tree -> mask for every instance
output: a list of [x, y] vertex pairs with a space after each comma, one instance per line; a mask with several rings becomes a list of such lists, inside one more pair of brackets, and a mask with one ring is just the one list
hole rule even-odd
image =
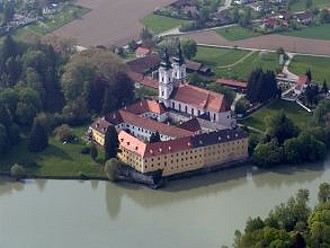
[[71, 129], [69, 125], [65, 124], [62, 124], [62, 125], [56, 128], [55, 127], [54, 134], [57, 140], [59, 140], [61, 142], [67, 142], [69, 143], [73, 141], [75, 137], [75, 135], [73, 129]]
[[116, 158], [112, 158], [108, 160], [107, 159], [104, 170], [106, 175], [109, 180], [109, 181], [114, 182], [116, 179], [116, 175], [117, 167], [120, 163], [119, 162]]
[[282, 108], [278, 113], [272, 116], [267, 117], [266, 121], [267, 127], [266, 133], [270, 136], [270, 137], [275, 138], [278, 140], [279, 144], [283, 144], [283, 142], [287, 139], [289, 139], [297, 136], [299, 132], [297, 128], [294, 124], [285, 114], [284, 110]]
[[277, 141], [274, 139], [269, 142], [265, 143], [266, 144], [259, 143], [254, 150], [252, 158], [253, 162], [258, 166], [265, 167], [269, 167], [274, 165], [281, 164], [283, 161], [283, 148], [279, 146]]
[[25, 173], [25, 171], [23, 167], [24, 166], [22, 166], [18, 164], [13, 164], [15, 165], [11, 166], [10, 171], [10, 176], [16, 178], [16, 180], [19, 180], [24, 177]]
[[184, 40], [180, 43], [182, 43], [182, 50], [185, 57], [190, 60], [191, 59], [196, 56], [197, 50], [197, 43], [193, 40], [187, 39], [189, 40]]
[[143, 42], [148, 41], [146, 40], [151, 40], [153, 37], [153, 35], [147, 27], [143, 27], [143, 28], [140, 34], [140, 38], [142, 41]]
[[324, 203], [330, 201], [330, 184], [328, 183], [323, 183], [319, 186], [318, 199], [320, 203]]
[[44, 127], [36, 120], [35, 120], [31, 130], [28, 147], [31, 152], [39, 152], [45, 149], [48, 145], [48, 137]]
[[90, 147], [90, 154], [91, 158], [95, 161], [98, 155], [98, 151], [96, 146], [93, 142], [92, 145]]
[[307, 76], [309, 81], [312, 81], [312, 73], [310, 69], [310, 68], [306, 71], [305, 75]]
[[310, 9], [313, 5], [313, 0], [305, 0], [307, 2], [305, 2], [307, 10], [308, 9]]
[[108, 160], [112, 158], [116, 158], [119, 146], [118, 134], [114, 126], [112, 125], [110, 125], [107, 129], [106, 133], [105, 134], [104, 148], [105, 150], [105, 159]]
[[156, 132], [151, 134], [149, 142], [151, 143], [155, 143], [161, 141], [161, 139], [160, 135], [158, 131], [156, 131]]
[[329, 92], [328, 84], [327, 86], [327, 82], [328, 81], [324, 80], [322, 86], [322, 91], [325, 95], [326, 94]]

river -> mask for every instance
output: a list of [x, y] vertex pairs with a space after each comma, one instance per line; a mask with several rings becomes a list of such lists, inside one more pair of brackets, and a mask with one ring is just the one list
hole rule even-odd
[[308, 188], [312, 194], [311, 205], [315, 204], [319, 184], [325, 181], [330, 182], [330, 157], [325, 162], [293, 168], [284, 167], [270, 171], [258, 170], [252, 167], [248, 167], [232, 169], [213, 174], [172, 182], [165, 188], [160, 190], [153, 190], [136, 186], [110, 183], [101, 181], [27, 180], [23, 183], [12, 183], [0, 178], [0, 248], [114, 248], [142, 247], [177, 248], [214, 248], [232, 244], [235, 229], [243, 229], [248, 216], [258, 216], [265, 217], [274, 206], [286, 200], [301, 188]]

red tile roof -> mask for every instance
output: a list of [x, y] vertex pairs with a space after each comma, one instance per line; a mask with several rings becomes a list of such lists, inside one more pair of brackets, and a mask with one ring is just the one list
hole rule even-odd
[[307, 76], [306, 75], [302, 75], [301, 77], [300, 75], [296, 83], [295, 88], [296, 90], [300, 90], [306, 85], [309, 83], [309, 80]]
[[161, 103], [159, 103], [155, 100], [148, 99], [144, 99], [144, 100], [137, 102], [129, 106], [125, 107], [124, 111], [125, 110], [131, 113], [133, 113], [139, 115], [144, 114], [142, 113], [150, 112], [158, 114], [162, 114], [166, 112], [166, 110], [165, 106]]
[[135, 51], [136, 55], [141, 55], [145, 56], [149, 54], [150, 52], [150, 50], [146, 48], [140, 47], [138, 47]]
[[149, 77], [144, 77], [146, 78], [142, 78], [144, 79], [138, 83], [142, 84], [144, 86], [155, 89], [158, 89], [159, 84], [158, 81], [153, 79]]
[[94, 121], [90, 127], [99, 132], [102, 134], [105, 134], [107, 129], [109, 125], [111, 125], [110, 123], [103, 118], [101, 118], [97, 119], [95, 122]]
[[223, 95], [215, 92], [196, 87], [191, 85], [185, 84], [181, 84], [175, 91], [173, 97], [174, 100], [188, 104], [201, 109], [206, 109], [210, 111], [217, 112], [224, 112], [229, 110]]
[[118, 134], [118, 139], [120, 143], [121, 146], [133, 152], [139, 156], [142, 157], [144, 157], [144, 152], [145, 154], [147, 144], [138, 139], [124, 131], [125, 130], [121, 130]]
[[220, 78], [216, 80], [216, 83], [221, 85], [233, 87], [244, 88], [244, 90], [247, 86], [247, 83], [242, 81], [240, 81], [229, 79]]
[[128, 73], [129, 78], [131, 78], [134, 82], [139, 83], [142, 81], [144, 77], [143, 74], [139, 73], [129, 70]]

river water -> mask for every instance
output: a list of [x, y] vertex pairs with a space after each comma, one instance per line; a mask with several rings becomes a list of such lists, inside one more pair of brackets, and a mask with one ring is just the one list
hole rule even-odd
[[235, 229], [243, 229], [248, 216], [258, 216], [265, 217], [274, 206], [286, 200], [301, 188], [308, 188], [312, 194], [311, 205], [316, 204], [316, 195], [320, 182], [330, 182], [330, 157], [324, 163], [312, 164], [294, 168], [283, 167], [272, 171], [258, 170], [252, 167], [248, 167], [232, 169], [213, 174], [172, 182], [165, 188], [160, 190], [152, 190], [140, 187], [99, 181], [28, 180], [23, 183], [11, 183], [0, 179], [0, 248], [119, 248], [138, 247], [151, 248], [155, 247], [164, 248], [214, 248], [232, 244]]

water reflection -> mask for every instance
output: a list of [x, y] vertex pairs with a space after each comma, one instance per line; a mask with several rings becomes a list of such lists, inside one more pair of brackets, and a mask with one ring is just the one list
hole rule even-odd
[[117, 186], [110, 183], [111, 182], [106, 182], [105, 185], [105, 195], [106, 199], [105, 200], [106, 202], [106, 206], [108, 214], [111, 219], [115, 219], [117, 218], [120, 211], [121, 202], [122, 194], [123, 196], [122, 190], [120, 190]]

